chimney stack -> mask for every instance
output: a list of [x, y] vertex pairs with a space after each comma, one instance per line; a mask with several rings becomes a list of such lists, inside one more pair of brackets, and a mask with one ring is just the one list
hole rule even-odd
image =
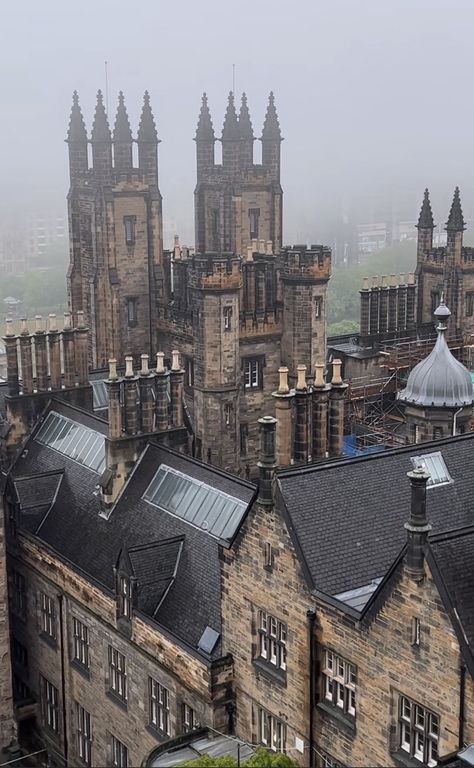
[[180, 367], [179, 351], [173, 349], [172, 354], [172, 362], [170, 380], [171, 413], [172, 421], [172, 425], [176, 427], [181, 427], [184, 422], [183, 400], [184, 384], [184, 370]]
[[48, 390], [48, 367], [47, 358], [46, 335], [43, 325], [42, 317], [38, 315], [36, 316], [35, 339], [35, 352], [36, 374], [36, 388], [38, 392]]
[[50, 366], [50, 387], [52, 391], [57, 391], [61, 389], [61, 363], [60, 340], [60, 335], [57, 328], [56, 318], [56, 314], [49, 314], [49, 324], [48, 339]]
[[84, 311], [80, 310], [77, 313], [76, 340], [76, 369], [78, 377], [78, 382], [80, 386], [88, 385], [88, 331], [84, 321]]
[[306, 382], [306, 365], [297, 365], [297, 379], [295, 395], [296, 418], [295, 423], [294, 459], [296, 463], [308, 461], [309, 447], [308, 433], [309, 421], [309, 400], [310, 394]]
[[121, 381], [118, 377], [117, 372], [117, 361], [114, 359], [109, 359], [109, 377], [106, 383], [108, 391], [108, 436], [112, 439], [121, 437], [122, 433], [122, 416], [120, 390], [121, 388]]
[[133, 356], [125, 356], [126, 367], [124, 381], [124, 395], [125, 417], [125, 430], [127, 435], [138, 435], [138, 380], [133, 371]]
[[141, 369], [139, 373], [140, 404], [141, 416], [141, 431], [144, 433], [150, 433], [154, 431], [154, 393], [155, 375], [149, 369], [149, 356], [146, 354], [141, 354]]
[[278, 425], [276, 433], [276, 458], [279, 466], [288, 466], [291, 464], [292, 432], [292, 403], [295, 394], [294, 390], [289, 390], [288, 379], [288, 367], [283, 366], [278, 369], [279, 377], [279, 386], [277, 391], [272, 393], [272, 397], [275, 398], [275, 406]]
[[410, 520], [404, 525], [407, 532], [406, 567], [413, 580], [420, 582], [424, 577], [424, 570], [425, 548], [431, 527], [426, 514], [426, 488], [430, 475], [422, 467], [418, 467], [407, 474], [411, 484], [411, 503]]
[[4, 339], [6, 351], [7, 369], [8, 395], [15, 396], [19, 394], [19, 372], [18, 359], [17, 338], [13, 330], [13, 321], [10, 319], [6, 319], [6, 329]]
[[328, 405], [331, 386], [325, 382], [324, 374], [325, 366], [323, 363], [317, 363], [315, 367], [315, 377], [312, 394], [312, 460], [322, 459], [326, 458], [327, 452], [328, 416]]
[[272, 483], [274, 476], [276, 467], [275, 444], [275, 431], [277, 420], [270, 416], [264, 416], [258, 420], [260, 427], [260, 460], [258, 461], [259, 475], [259, 494], [258, 499], [261, 504], [268, 505], [273, 505]]
[[156, 356], [156, 428], [158, 432], [167, 430], [169, 421], [168, 396], [168, 386], [169, 374], [164, 365], [164, 353], [158, 352]]
[[26, 318], [21, 319], [20, 348], [21, 369], [22, 377], [22, 394], [31, 394], [33, 391], [33, 379], [32, 356], [32, 338], [29, 332]]
[[74, 331], [72, 327], [71, 314], [68, 312], [64, 312], [64, 323], [62, 336], [63, 342], [64, 377], [64, 384], [66, 388], [71, 388], [75, 386], [76, 375], [75, 374], [75, 354]]
[[343, 383], [341, 373], [342, 361], [335, 358], [332, 362], [332, 375], [331, 388], [329, 396], [329, 455], [332, 457], [343, 456], [344, 419], [344, 400], [347, 388], [347, 385]]

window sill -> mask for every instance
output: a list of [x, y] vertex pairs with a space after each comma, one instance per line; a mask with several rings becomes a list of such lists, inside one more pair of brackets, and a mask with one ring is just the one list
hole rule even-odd
[[393, 758], [394, 765], [399, 766], [402, 768], [420, 768], [424, 763], [416, 759], [403, 750], [401, 749], [391, 754], [392, 760]]
[[106, 693], [106, 696], [118, 706], [125, 711], [129, 710], [128, 709], [127, 700], [122, 698], [112, 691], [114, 690], [108, 689]]
[[41, 631], [39, 635], [42, 640], [54, 650], [56, 651], [57, 649], [57, 642], [56, 638], [52, 637], [48, 634], [42, 631]]
[[82, 664], [81, 662], [76, 659], [72, 659], [70, 662], [70, 666], [76, 671], [83, 677], [88, 680], [90, 680], [90, 669]]
[[152, 724], [148, 723], [145, 728], [159, 743], [163, 743], [171, 739], [173, 737], [165, 733], [158, 728]]
[[286, 671], [277, 668], [260, 658], [253, 659], [254, 668], [266, 678], [282, 686], [286, 687], [287, 683], [287, 678]]
[[343, 712], [335, 706], [330, 704], [323, 700], [317, 703], [317, 708], [324, 712], [336, 720], [350, 732], [350, 733], [355, 735], [356, 729], [355, 717], [354, 717]]

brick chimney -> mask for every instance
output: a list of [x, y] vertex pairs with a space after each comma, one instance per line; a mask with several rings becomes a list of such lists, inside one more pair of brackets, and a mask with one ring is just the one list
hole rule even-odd
[[179, 427], [183, 425], [184, 421], [183, 399], [184, 387], [184, 369], [181, 368], [179, 351], [175, 350], [172, 353], [172, 363], [170, 375], [170, 387], [171, 409], [171, 419], [173, 426]]
[[273, 501], [272, 484], [276, 467], [275, 442], [275, 435], [277, 420], [270, 416], [264, 416], [258, 420], [260, 427], [260, 460], [258, 461], [259, 475], [259, 494], [258, 499], [261, 504], [268, 505], [272, 505]]
[[139, 373], [140, 414], [140, 424], [142, 433], [150, 433], [154, 431], [155, 385], [155, 374], [149, 370], [149, 356], [146, 354], [141, 354], [141, 369]]
[[307, 462], [309, 453], [309, 418], [310, 392], [306, 382], [306, 365], [297, 365], [297, 381], [295, 391], [295, 409], [296, 413], [295, 424], [294, 459], [295, 463]]
[[282, 467], [291, 465], [292, 454], [291, 456], [293, 440], [292, 437], [292, 405], [295, 395], [295, 391], [289, 389], [288, 381], [289, 367], [283, 366], [278, 369], [279, 377], [279, 386], [277, 391], [272, 393], [272, 396], [275, 400], [275, 407], [278, 426], [276, 433], [276, 457], [278, 465]]
[[420, 582], [424, 577], [424, 571], [425, 549], [431, 525], [428, 521], [426, 513], [426, 487], [430, 476], [422, 467], [418, 467], [412, 471], [407, 473], [411, 486], [411, 508], [409, 521], [404, 524], [407, 534], [406, 567], [407, 571], [414, 580]]
[[24, 318], [21, 321], [20, 344], [21, 378], [23, 394], [31, 394], [33, 391], [33, 378], [32, 355], [32, 338], [29, 332], [27, 320], [28, 319]]
[[343, 456], [344, 418], [344, 403], [347, 386], [343, 381], [341, 375], [342, 361], [335, 358], [332, 362], [332, 371], [331, 389], [329, 395], [329, 418], [328, 422], [329, 444], [329, 455], [332, 457]]
[[158, 352], [156, 356], [156, 428], [158, 432], [168, 430], [169, 418], [168, 395], [169, 372], [164, 365], [164, 353]]
[[11, 396], [15, 396], [19, 394], [19, 372], [18, 359], [17, 338], [13, 330], [13, 322], [11, 319], [7, 319], [6, 324], [6, 331], [4, 339], [6, 351], [7, 365], [7, 372], [8, 394]]
[[323, 363], [317, 363], [315, 367], [315, 376], [312, 393], [312, 460], [324, 459], [327, 455], [328, 431], [328, 405], [331, 386], [325, 382], [324, 374], [325, 366]]
[[138, 379], [135, 375], [133, 369], [133, 356], [125, 356], [126, 367], [124, 379], [124, 390], [125, 430], [128, 435], [136, 435], [139, 431], [138, 414], [139, 410], [138, 389]]
[[36, 378], [36, 387], [37, 391], [46, 391], [48, 388], [48, 364], [47, 355], [46, 334], [43, 325], [43, 321], [41, 316], [37, 315], [35, 319], [35, 331], [34, 340], [35, 356]]

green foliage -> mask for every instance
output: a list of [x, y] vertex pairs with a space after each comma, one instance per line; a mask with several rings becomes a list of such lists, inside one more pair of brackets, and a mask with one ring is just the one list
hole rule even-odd
[[0, 306], [1, 310], [6, 308], [3, 302], [6, 297], [11, 296], [22, 301], [21, 312], [31, 317], [35, 313], [46, 314], [51, 311], [60, 311], [67, 306], [66, 283], [66, 276], [68, 260], [67, 245], [55, 244], [46, 250], [40, 264], [24, 275], [4, 276], [0, 282]]
[[[242, 767], [249, 768], [297, 768], [298, 764], [293, 761], [286, 754], [270, 752], [263, 748], [259, 748], [252, 757], [245, 761], [241, 762]], [[236, 758], [232, 756], [225, 756], [217, 758], [213, 758], [208, 755], [203, 755], [196, 759], [187, 761], [181, 764], [182, 768], [237, 768], [238, 764]]]
[[329, 282], [328, 295], [328, 335], [336, 335], [355, 332], [359, 329], [360, 302], [359, 291], [362, 286], [363, 278], [367, 276], [406, 273], [414, 269], [416, 261], [416, 245], [414, 241], [405, 241], [384, 249], [370, 256], [361, 264], [345, 268], [336, 268]]

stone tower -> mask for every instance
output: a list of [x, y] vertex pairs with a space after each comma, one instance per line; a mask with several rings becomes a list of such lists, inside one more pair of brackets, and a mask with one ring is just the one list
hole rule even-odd
[[148, 93], [145, 96], [137, 138], [138, 152], [138, 168], [133, 164], [133, 139], [123, 96], [120, 92], [113, 134], [110, 130], [101, 92], [99, 90], [90, 142], [92, 149], [92, 166], [88, 159], [88, 138], [76, 92], [74, 96], [67, 140], [69, 149], [70, 187], [68, 198], [70, 243], [70, 265], [68, 275], [69, 302], [74, 316], [80, 311], [84, 311], [85, 323], [90, 328], [89, 365], [98, 368], [106, 368], [108, 359], [131, 353], [137, 360], [141, 353], [153, 354], [156, 348], [156, 300], [163, 295], [162, 200], [158, 185], [157, 147], [158, 139]]
[[282, 139], [272, 93], [270, 97], [262, 135], [262, 164], [255, 164], [253, 160], [253, 149], [254, 135], [246, 98], [243, 93], [239, 115], [236, 111], [233, 92], [229, 96], [222, 134], [222, 164], [215, 164], [214, 145], [216, 140], [205, 93], [203, 97], [196, 135], [197, 181], [195, 192], [195, 211], [196, 251], [201, 253], [212, 252], [232, 252], [242, 257], [253, 243], [260, 241], [271, 242], [274, 253], [278, 253], [282, 244], [282, 189], [280, 183], [280, 147]]

